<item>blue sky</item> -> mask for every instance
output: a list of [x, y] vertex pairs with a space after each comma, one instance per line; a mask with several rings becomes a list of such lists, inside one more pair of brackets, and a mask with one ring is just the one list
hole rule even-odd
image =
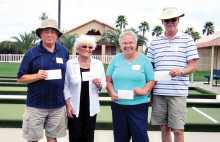
[[[204, 25], [206, 21], [210, 21], [214, 22], [215, 27], [215, 31], [220, 31], [220, 16], [219, 12], [220, 6], [220, 2], [216, 0], [158, 0], [148, 1], [150, 0], [61, 0], [61, 30], [69, 30], [93, 19], [96, 19], [109, 25], [115, 27], [115, 21], [119, 15], [123, 15], [127, 18], [128, 24], [127, 28], [133, 28], [137, 29], [141, 22], [146, 21], [150, 24], [150, 32], [145, 35], [149, 38], [149, 42], [152, 38], [151, 35], [151, 31], [155, 25], [160, 25], [162, 26], [161, 22], [158, 18], [161, 14], [162, 8], [169, 6], [174, 6], [178, 7], [181, 11], [185, 13], [185, 17], [181, 18], [179, 26], [179, 30], [185, 31], [188, 27], [192, 27], [202, 35], [202, 30]], [[40, 26], [41, 22], [39, 18], [42, 12], [46, 12], [48, 14], [49, 18], [58, 19], [58, 0], [0, 0], [0, 15], [1, 19], [0, 34], [0, 42], [6, 40], [14, 40], [10, 37], [15, 36], [19, 36], [18, 34], [28, 33], [33, 30], [34, 30]]]

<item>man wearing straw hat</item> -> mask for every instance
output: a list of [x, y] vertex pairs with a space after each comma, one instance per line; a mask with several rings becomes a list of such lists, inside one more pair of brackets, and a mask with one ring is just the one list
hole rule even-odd
[[155, 68], [155, 77], [156, 83], [154, 87], [153, 96], [151, 122], [152, 125], [161, 125], [162, 141], [165, 142], [172, 142], [171, 133], [171, 129], [173, 129], [174, 137], [174, 142], [184, 142], [184, 127], [186, 119], [186, 106], [188, 93], [189, 79], [189, 74], [194, 72], [196, 69], [196, 61], [199, 57], [194, 41], [192, 37], [179, 31], [177, 27], [180, 21], [180, 17], [184, 17], [184, 13], [180, 13], [176, 7], [167, 7], [163, 9], [162, 14], [160, 18], [164, 26], [165, 30], [164, 34], [155, 38], [151, 43], [147, 55], [153, 64]]
[[23, 130], [23, 137], [30, 142], [37, 141], [43, 138], [43, 130], [45, 126], [45, 133], [48, 142], [56, 142], [56, 138], [66, 136], [66, 130], [65, 107], [64, 109], [65, 101], [63, 92], [64, 86], [64, 80], [66, 68], [66, 63], [69, 58], [69, 54], [67, 49], [63, 46], [57, 43], [56, 42], [57, 38], [61, 36], [62, 32], [58, 29], [57, 22], [52, 19], [47, 19], [43, 20], [40, 28], [36, 29], [37, 36], [41, 38], [40, 44], [28, 50], [23, 59], [18, 72], [17, 77], [17, 82], [27, 84], [28, 89], [27, 92], [27, 97], [25, 111], [23, 115], [23, 122], [22, 126]]

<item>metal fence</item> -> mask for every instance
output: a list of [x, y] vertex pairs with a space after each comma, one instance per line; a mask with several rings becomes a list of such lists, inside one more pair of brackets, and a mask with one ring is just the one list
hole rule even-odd
[[[0, 54], [0, 62], [9, 62], [7, 63], [19, 62], [17, 63], [21, 62], [24, 56], [24, 54]], [[106, 64], [110, 63], [111, 60], [114, 55], [92, 55], [92, 58], [99, 60], [104, 64]], [[78, 56], [76, 55], [70, 55], [70, 59], [76, 58]]]

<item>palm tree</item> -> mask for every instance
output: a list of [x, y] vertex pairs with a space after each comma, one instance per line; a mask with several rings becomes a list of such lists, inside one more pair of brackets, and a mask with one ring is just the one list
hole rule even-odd
[[143, 48], [144, 45], [147, 46], [148, 38], [145, 37], [141, 35], [137, 34], [138, 39], [137, 44], [137, 46], [142, 46]]
[[116, 28], [119, 27], [120, 27], [121, 32], [123, 27], [124, 29], [126, 25], [128, 25], [127, 22], [127, 21], [124, 15], [119, 15], [116, 21]]
[[189, 28], [187, 28], [184, 33], [191, 35], [192, 35], [192, 34], [194, 31], [195, 30], [191, 27]]
[[195, 31], [195, 32], [192, 33], [192, 36], [194, 40], [195, 41], [201, 38], [200, 34], [199, 33]]
[[145, 36], [145, 32], [148, 31], [149, 33], [150, 28], [148, 22], [144, 21], [143, 21], [139, 27], [139, 30], [142, 31], [143, 31], [143, 36]]
[[132, 31], [137, 34], [138, 34], [138, 32], [135, 28], [131, 27], [131, 28], [124, 31]]
[[215, 33], [214, 32], [214, 23], [210, 21], [209, 21], [205, 23], [204, 28], [202, 31], [204, 36], [205, 32], [207, 36], [208, 35]]
[[152, 31], [152, 36], [157, 35], [155, 36], [160, 36], [162, 33], [163, 29], [160, 25], [156, 25]]
[[116, 49], [119, 53], [120, 49], [119, 36], [121, 34], [121, 30], [119, 29], [115, 29], [117, 30], [108, 30], [104, 33], [103, 33], [101, 38], [97, 43], [105, 42], [109, 44], [113, 44], [116, 48]]
[[190, 28], [186, 28], [188, 29], [184, 31], [186, 32], [183, 32], [192, 36], [194, 40], [195, 41], [200, 38], [201, 38], [200, 34], [197, 32], [191, 27]]
[[[108, 30], [103, 34], [101, 38], [97, 43], [106, 42], [109, 44], [113, 44], [116, 48], [118, 52], [122, 50], [120, 48], [119, 37], [121, 33], [122, 33], [120, 29], [115, 29], [117, 30]], [[125, 31], [130, 31], [128, 30], [135, 32], [137, 35], [138, 39], [137, 44], [138, 46], [142, 46], [147, 44], [148, 39], [142, 36], [143, 35], [138, 35], [137, 33], [139, 32], [137, 31], [133, 28], [130, 29]]]
[[42, 12], [41, 16], [38, 18], [43, 21], [43, 20], [48, 19], [48, 16], [46, 12]]
[[147, 46], [148, 39], [145, 37], [137, 33], [139, 32], [134, 28], [131, 28], [125, 31], [134, 31], [132, 32], [136, 33], [138, 39], [137, 44], [137, 46], [143, 46], [143, 45]]
[[66, 33], [65, 33], [60, 37], [60, 41], [62, 45], [63, 45], [68, 49], [69, 53], [73, 53], [72, 52], [73, 45], [78, 35], [78, 34], [69, 35]]
[[29, 49], [37, 44], [37, 40], [40, 39], [36, 36], [35, 32], [34, 34], [32, 33], [27, 33], [29, 34], [23, 33], [25, 34], [19, 34], [20, 37], [13, 36], [12, 39], [16, 40], [17, 41], [13, 42], [10, 43], [18, 48], [20, 48], [20, 52], [21, 51], [24, 53], [26, 53], [28, 49]]

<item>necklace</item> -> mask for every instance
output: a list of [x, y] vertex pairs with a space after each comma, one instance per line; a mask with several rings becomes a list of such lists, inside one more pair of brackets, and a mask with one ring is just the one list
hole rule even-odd
[[89, 57], [89, 60], [85, 61], [81, 61], [79, 58], [79, 61], [80, 67], [85, 68], [89, 68], [90, 67], [90, 63], [91, 61]]
[[129, 65], [134, 62], [135, 62], [137, 58], [133, 60], [127, 60], [123, 55], [123, 53], [121, 53], [121, 55], [125, 62], [129, 64]]

